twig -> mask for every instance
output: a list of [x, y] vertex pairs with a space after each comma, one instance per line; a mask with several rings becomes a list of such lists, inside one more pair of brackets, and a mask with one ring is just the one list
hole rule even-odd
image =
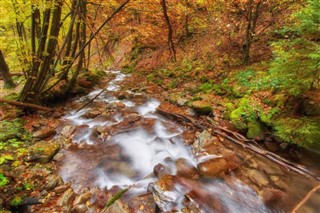
[[320, 185], [317, 185], [317, 186], [312, 189], [312, 190], [308, 192], [306, 196], [297, 204], [291, 212], [292, 213], [296, 213], [298, 209], [304, 205], [310, 198], [314, 193], [320, 189]]

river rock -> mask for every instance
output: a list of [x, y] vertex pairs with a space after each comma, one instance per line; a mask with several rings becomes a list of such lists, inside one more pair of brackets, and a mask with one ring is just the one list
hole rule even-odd
[[196, 134], [197, 139], [196, 140], [193, 144], [193, 149], [196, 151], [194, 152], [199, 152], [201, 150], [206, 146], [210, 144], [211, 144], [212, 136], [206, 129], [205, 131]]
[[121, 200], [118, 200], [116, 201], [104, 212], [109, 213], [130, 213], [130, 211], [127, 205], [122, 202]]
[[167, 167], [166, 167], [162, 164], [159, 164], [155, 165], [153, 169], [153, 173], [155, 176], [156, 177], [160, 179], [161, 178], [165, 175], [170, 173], [170, 169]]
[[64, 154], [62, 153], [57, 153], [53, 158], [53, 160], [57, 162], [61, 162], [64, 158]]
[[66, 126], [62, 129], [61, 134], [62, 135], [67, 138], [71, 137], [71, 136], [74, 132], [76, 128], [76, 127], [72, 125], [67, 125], [69, 126]]
[[43, 128], [35, 132], [34, 132], [32, 137], [38, 139], [44, 139], [49, 137], [55, 134], [56, 134], [56, 130], [54, 128], [46, 127], [44, 128]]
[[80, 195], [77, 197], [76, 198], [73, 203], [73, 205], [77, 205], [82, 204], [88, 201], [88, 199], [89, 201], [92, 195], [90, 192], [85, 192], [87, 193], [84, 193]]
[[74, 190], [70, 188], [66, 191], [65, 191], [63, 195], [58, 199], [57, 204], [59, 206], [71, 206], [74, 199], [75, 199], [76, 195], [77, 194], [73, 191]]
[[66, 183], [66, 184], [56, 187], [54, 190], [57, 194], [61, 194], [66, 191], [66, 190], [70, 188], [71, 184], [70, 186], [70, 183]]
[[215, 158], [199, 163], [197, 167], [201, 176], [206, 177], [210, 177], [210, 178], [214, 177], [218, 177], [222, 175], [229, 169], [226, 160], [223, 158]]
[[143, 195], [135, 197], [130, 201], [128, 206], [130, 207], [130, 212], [156, 212], [156, 205], [153, 199], [153, 198], [152, 194], [147, 194]]
[[176, 160], [175, 164], [177, 172], [177, 176], [180, 176], [188, 178], [195, 179], [199, 177], [198, 172], [196, 168], [186, 159], [182, 158], [180, 158]]
[[248, 176], [251, 181], [255, 184], [260, 187], [267, 186], [269, 184], [269, 180], [267, 176], [262, 172], [258, 170], [254, 169], [250, 169], [244, 174]]
[[35, 161], [41, 163], [48, 163], [60, 149], [60, 145], [51, 141], [52, 142], [42, 141], [41, 141], [29, 147], [28, 152], [27, 161]]
[[63, 182], [60, 176], [55, 175], [51, 175], [47, 177], [46, 182], [45, 190], [49, 191], [53, 189], [57, 186], [63, 183]]
[[212, 106], [208, 103], [204, 101], [193, 101], [191, 104], [191, 106], [198, 114], [203, 115], [208, 115], [212, 113]]
[[175, 182], [175, 177], [171, 175], [167, 174], [166, 173], [159, 181], [155, 182], [151, 190], [152, 190], [153, 197], [155, 202], [162, 212], [171, 212], [171, 211], [177, 204], [179, 202], [184, 198], [181, 197], [184, 197], [184, 193], [176, 191]]
[[86, 213], [88, 211], [88, 207], [84, 204], [79, 204], [81, 205], [77, 205], [72, 208], [71, 213]]
[[135, 112], [127, 114], [124, 116], [124, 120], [128, 121], [130, 123], [134, 123], [132, 122], [139, 121], [141, 119], [141, 115], [138, 113]]
[[278, 189], [270, 188], [266, 188], [261, 192], [261, 196], [263, 200], [263, 202], [267, 205], [271, 205], [275, 204], [281, 200], [284, 199], [286, 195], [285, 192], [282, 191]]
[[91, 110], [85, 113], [82, 117], [89, 119], [95, 118], [96, 117], [102, 114], [103, 113], [99, 110], [95, 109], [96, 110]]

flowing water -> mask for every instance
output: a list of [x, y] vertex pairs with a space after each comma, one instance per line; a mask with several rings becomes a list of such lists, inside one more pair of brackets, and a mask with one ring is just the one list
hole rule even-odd
[[[63, 117], [63, 126], [76, 126], [75, 131], [72, 136], [72, 144], [64, 150], [65, 158], [60, 168], [60, 173], [65, 181], [71, 181], [73, 189], [78, 192], [87, 187], [97, 187], [111, 191], [113, 189], [123, 189], [128, 186], [132, 186], [128, 192], [126, 197], [132, 197], [147, 193], [151, 183], [155, 183], [158, 179], [153, 173], [154, 168], [160, 164], [167, 169], [169, 174], [175, 177], [174, 186], [170, 192], [165, 192], [171, 204], [163, 206], [162, 210], [169, 211], [175, 209], [179, 210], [185, 206], [184, 200], [187, 194], [194, 204], [203, 212], [270, 212], [271, 210], [266, 207], [257, 193], [250, 186], [233, 176], [225, 180], [216, 178], [195, 180], [184, 177], [178, 177], [176, 161], [182, 160], [192, 167], [196, 168], [198, 164], [211, 158], [220, 157], [214, 155], [196, 156], [190, 146], [185, 144], [185, 135], [189, 130], [175, 122], [156, 113], [156, 108], [161, 104], [157, 100], [148, 98], [138, 93], [126, 90], [127, 97], [117, 98], [115, 94], [120, 90], [120, 84], [127, 76], [118, 71], [107, 71], [115, 76], [113, 80], [108, 83], [105, 91], [98, 89], [83, 97], [73, 102], [71, 108], [76, 109], [97, 95], [101, 93], [89, 106], [79, 111], [72, 110]], [[220, 200], [218, 204], [213, 200]]]

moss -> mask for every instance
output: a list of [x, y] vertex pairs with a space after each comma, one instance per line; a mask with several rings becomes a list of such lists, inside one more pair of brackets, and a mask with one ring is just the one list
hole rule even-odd
[[318, 118], [299, 117], [301, 118], [282, 118], [275, 121], [273, 127], [275, 136], [281, 140], [288, 143], [292, 143], [302, 147], [310, 147], [315, 146], [320, 147], [320, 141], [319, 143], [320, 133], [320, 122]]
[[250, 122], [249, 121], [248, 126], [247, 137], [253, 139], [261, 139], [263, 137], [264, 133], [263, 126], [259, 121], [255, 120]]
[[94, 84], [97, 84], [101, 78], [102, 77], [107, 74], [104, 71], [100, 70], [91, 70], [89, 71], [88, 71], [80, 75], [82, 76], [79, 77], [82, 77], [89, 81], [90, 82]]
[[199, 114], [207, 115], [211, 113], [212, 113], [212, 107], [209, 103], [202, 101], [194, 101], [191, 103], [191, 107], [194, 108], [195, 111]]
[[252, 101], [245, 97], [241, 99], [238, 105], [238, 108], [232, 111], [230, 114], [231, 123], [233, 124], [235, 128], [242, 130], [244, 130], [248, 128], [248, 123], [251, 122], [252, 122], [258, 119], [258, 111], [259, 111], [255, 105]]
[[248, 128], [247, 123], [244, 112], [239, 108], [231, 112], [230, 117], [232, 125], [237, 129], [243, 130]]
[[200, 90], [198, 91], [206, 92], [210, 91], [213, 87], [211, 83], [204, 83], [200, 85], [198, 89]]

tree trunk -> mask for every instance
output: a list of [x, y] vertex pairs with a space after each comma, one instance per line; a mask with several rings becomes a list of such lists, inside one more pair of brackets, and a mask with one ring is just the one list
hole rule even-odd
[[3, 54], [1, 50], [0, 51], [0, 74], [3, 78], [4, 82], [4, 88], [12, 88], [16, 86], [16, 85], [13, 81], [10, 75], [8, 66], [6, 62]]
[[261, 0], [257, 2], [255, 8], [254, 7], [255, 1], [253, 0], [249, 0], [247, 4], [247, 8], [248, 12], [247, 13], [247, 24], [246, 33], [245, 42], [243, 46], [244, 53], [243, 60], [244, 64], [248, 64], [250, 60], [250, 49], [252, 45], [253, 39], [255, 34], [257, 21], [259, 16], [260, 16], [260, 10]]
[[[54, 3], [53, 8], [47, 8], [44, 13], [41, 36], [38, 43], [37, 55], [33, 61], [33, 62], [30, 74], [24, 87], [19, 98], [20, 101], [25, 102], [32, 102], [36, 101], [40, 98], [41, 90], [45, 87], [47, 82], [47, 78], [50, 73], [50, 66], [53, 64], [57, 43], [60, 27], [61, 13], [62, 9], [61, 9], [63, 1], [61, 0], [55, 0]], [[36, 33], [32, 33], [34, 37]], [[52, 17], [50, 16], [52, 12]]]
[[164, 17], [168, 28], [168, 44], [170, 53], [173, 60], [174, 61], [176, 61], [176, 53], [174, 44], [173, 39], [173, 32], [169, 17], [167, 11], [167, 9], [166, 0], [161, 0], [161, 4], [163, 12]]

